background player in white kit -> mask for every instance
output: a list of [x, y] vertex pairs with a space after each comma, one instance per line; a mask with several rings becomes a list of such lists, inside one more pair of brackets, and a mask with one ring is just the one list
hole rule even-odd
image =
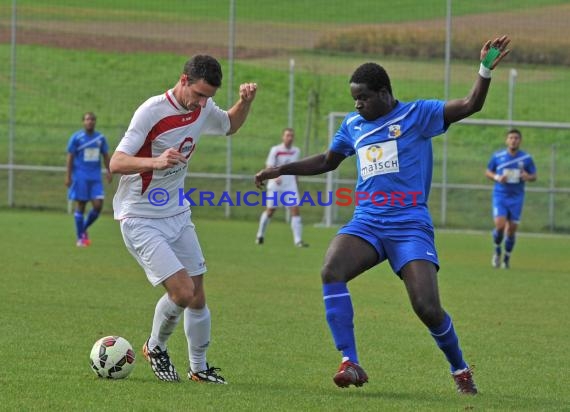
[[188, 202], [179, 203], [178, 189], [183, 188], [188, 162], [192, 155], [201, 134], [233, 134], [243, 125], [256, 94], [256, 83], [240, 84], [238, 102], [226, 112], [218, 107], [211, 99], [221, 85], [222, 73], [219, 63], [212, 56], [198, 55], [187, 61], [176, 85], [164, 94], [152, 97], [142, 104], [134, 114], [129, 127], [112, 157], [110, 165], [111, 171], [122, 175], [113, 203], [115, 218], [120, 221], [122, 235], [128, 249], [142, 267], [153, 286], [161, 285], [167, 290], [156, 305], [150, 338], [143, 345], [143, 352], [157, 378], [164, 381], [179, 381], [179, 376], [167, 352], [167, 341], [184, 312], [184, 328], [188, 343], [190, 365], [187, 376], [194, 381], [216, 383], [227, 383], [218, 373], [219, 368], [210, 367], [206, 361], [206, 351], [210, 341], [211, 320], [204, 289], [203, 275], [206, 271], [205, 262], [190, 215]]
[[[285, 175], [277, 178], [269, 180], [267, 186], [267, 193], [266, 210], [260, 215], [259, 226], [256, 239], [256, 243], [260, 245], [264, 243], [265, 232], [270, 221], [277, 207], [282, 203], [282, 195], [287, 203], [293, 198], [299, 200], [299, 193], [297, 183], [297, 176]], [[291, 128], [284, 128], [282, 135], [282, 144], [271, 147], [266, 163], [266, 167], [278, 167], [298, 160], [300, 153], [299, 147], [293, 146], [294, 136], [294, 130]], [[291, 228], [293, 233], [294, 243], [297, 247], [307, 247], [308, 245], [302, 241], [302, 224], [299, 205], [294, 206], [289, 206], [291, 214]]]

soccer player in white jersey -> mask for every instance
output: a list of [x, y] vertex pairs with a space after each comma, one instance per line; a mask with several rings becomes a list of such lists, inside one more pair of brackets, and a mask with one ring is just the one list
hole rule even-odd
[[178, 192], [183, 189], [187, 165], [193, 154], [201, 134], [232, 135], [243, 125], [256, 94], [257, 85], [253, 83], [242, 83], [239, 88], [239, 100], [227, 111], [222, 110], [211, 100], [221, 85], [222, 71], [217, 59], [206, 55], [196, 55], [187, 61], [176, 85], [165, 93], [150, 98], [137, 109], [126, 132], [111, 159], [111, 172], [123, 174], [113, 201], [115, 219], [119, 220], [124, 241], [129, 251], [145, 271], [152, 286], [162, 285], [166, 291], [156, 305], [150, 337], [143, 346], [143, 352], [157, 378], [164, 381], [179, 381], [179, 376], [167, 353], [167, 341], [183, 314], [185, 332], [188, 343], [189, 361], [188, 378], [194, 381], [224, 384], [226, 380], [205, 359], [210, 340], [211, 320], [204, 289], [205, 260], [191, 219], [189, 204]]
[[[264, 243], [265, 232], [270, 221], [277, 207], [283, 204], [288, 205], [299, 200], [299, 194], [296, 176], [286, 175], [269, 180], [267, 185], [266, 210], [260, 215], [259, 225], [256, 239], [256, 243], [260, 245]], [[300, 153], [299, 147], [293, 146], [294, 136], [294, 130], [291, 128], [284, 128], [282, 135], [282, 143], [271, 148], [266, 161], [266, 167], [278, 167], [298, 160]], [[289, 206], [291, 214], [291, 227], [295, 246], [300, 247], [307, 247], [308, 245], [302, 241], [302, 224], [299, 205], [295, 205]]]
[[389, 76], [382, 66], [375, 63], [365, 63], [355, 70], [350, 79], [350, 91], [355, 103], [355, 111], [346, 116], [327, 151], [280, 167], [263, 169], [254, 178], [259, 188], [266, 179], [274, 179], [281, 175], [316, 175], [336, 169], [343, 160], [355, 155], [358, 175], [356, 189], [362, 195], [355, 209], [353, 219], [341, 228], [329, 246], [321, 273], [326, 318], [336, 347], [342, 354], [342, 363], [332, 379], [338, 387], [361, 386], [368, 381], [368, 376], [359, 362], [354, 331], [354, 312], [348, 282], [386, 259], [405, 285], [412, 307], [448, 360], [451, 374], [459, 393], [474, 395], [477, 391], [470, 368], [464, 359], [451, 317], [443, 308], [440, 301], [437, 275], [439, 263], [435, 246], [433, 224], [427, 207], [432, 175], [433, 158], [431, 139], [441, 134], [452, 124], [482, 109], [491, 81], [491, 72], [508, 53], [509, 38], [505, 36], [486, 42], [480, 51], [481, 64], [471, 91], [465, 98], [446, 101], [438, 100], [418, 100], [403, 103], [394, 97]]

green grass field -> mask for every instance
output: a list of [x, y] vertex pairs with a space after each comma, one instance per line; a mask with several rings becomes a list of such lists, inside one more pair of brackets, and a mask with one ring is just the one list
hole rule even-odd
[[[562, 258], [570, 248], [570, 238], [520, 236], [509, 271], [490, 269], [489, 234], [438, 233], [436, 238], [441, 259], [440, 286], [444, 306], [453, 315], [466, 357], [475, 367], [480, 396], [466, 398], [456, 395], [444, 358], [410, 309], [403, 286], [384, 264], [350, 283], [356, 312], [356, 329], [361, 358], [371, 382], [360, 389], [339, 390], [330, 380], [339, 360], [324, 320], [319, 274], [324, 252], [335, 230], [306, 227], [306, 239], [312, 247], [300, 250], [292, 247], [289, 229], [284, 223], [272, 223], [264, 247], [254, 245], [254, 222], [195, 220], [208, 265], [207, 288], [213, 319], [213, 340], [208, 359], [222, 369], [230, 384], [224, 387], [199, 385], [187, 381], [171, 385], [158, 382], [140, 355], [140, 347], [148, 335], [154, 306], [162, 291], [149, 286], [143, 273], [123, 245], [118, 224], [104, 216], [91, 230], [93, 245], [85, 250], [74, 247], [72, 217], [63, 214], [1, 211], [0, 236], [3, 286], [0, 290], [0, 342], [2, 410], [246, 410], [428, 410], [441, 411], [570, 410], [567, 346], [570, 278], [566, 261]], [[134, 373], [124, 382], [97, 379], [88, 366], [88, 355], [94, 340], [109, 333], [124, 336], [134, 345], [138, 355]], [[170, 352], [180, 371], [185, 368], [186, 344], [181, 328], [171, 337]]]
[[[338, 23], [357, 22], [368, 23], [395, 22], [444, 17], [446, 12], [445, 3], [439, 0], [423, 0], [421, 8], [415, 0], [406, 0], [395, 3], [385, 0], [365, 0], [352, 4], [348, 8], [346, 3], [339, 1], [316, 0], [309, 2], [302, 0], [292, 0], [285, 2], [270, 2], [262, 0], [236, 0], [236, 16], [239, 21], [308, 22]], [[206, 3], [194, 3], [190, 6], [186, 0], [171, 0], [164, 2], [125, 0], [98, 0], [87, 4], [71, 0], [18, 0], [25, 17], [29, 17], [74, 20], [89, 20], [93, 18], [122, 19], [126, 16], [130, 19], [146, 20], [150, 18], [161, 20], [214, 21], [226, 21], [229, 14], [229, 2], [225, 0], [213, 0]], [[455, 15], [461, 15], [477, 13], [488, 13], [512, 10], [513, 3], [508, 1], [481, 0], [477, 2], [454, 2], [453, 9]], [[516, 2], [517, 10], [551, 5], [564, 4], [566, 0], [520, 0]]]

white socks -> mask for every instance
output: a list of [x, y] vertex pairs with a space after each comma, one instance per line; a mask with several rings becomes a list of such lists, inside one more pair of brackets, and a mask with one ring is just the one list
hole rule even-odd
[[300, 216], [295, 216], [291, 217], [291, 227], [293, 234], [294, 239], [294, 243], [296, 244], [302, 241], [302, 221]]
[[180, 319], [180, 316], [184, 309], [173, 302], [170, 298], [166, 292], [159, 300], [156, 305], [151, 334], [148, 345], [151, 350], [158, 345], [162, 350], [166, 349], [166, 343]]
[[271, 218], [267, 216], [267, 212], [265, 210], [260, 216], [258, 232], [257, 233], [257, 237], [264, 237], [265, 232], [268, 225], [271, 219]]
[[206, 362], [206, 352], [210, 342], [211, 324], [211, 317], [208, 305], [201, 309], [192, 309], [188, 308], [184, 310], [184, 328], [188, 343], [190, 366], [193, 372], [199, 372], [207, 369]]

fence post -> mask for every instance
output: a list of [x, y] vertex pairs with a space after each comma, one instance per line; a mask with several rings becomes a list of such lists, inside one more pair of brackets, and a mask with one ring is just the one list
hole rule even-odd
[[553, 232], [555, 228], [555, 184], [556, 162], [556, 144], [552, 144], [551, 147], [550, 171], [549, 184], [549, 223], [550, 231]]
[[14, 153], [15, 123], [16, 87], [16, 36], [17, 14], [17, 0], [13, 0], [12, 4], [11, 25], [11, 47], [10, 70], [10, 84], [9, 103], [8, 148], [8, 163], [10, 167], [8, 171], [8, 207], [14, 207]]
[[[329, 145], [334, 133], [334, 115], [331, 113], [329, 113], [328, 118], [328, 125]], [[333, 222], [332, 211], [332, 206], [330, 207], [325, 207], [325, 227], [331, 227]], [[333, 175], [334, 171], [331, 171], [326, 174], [326, 190], [325, 188], [326, 193], [332, 192], [333, 186]]]

